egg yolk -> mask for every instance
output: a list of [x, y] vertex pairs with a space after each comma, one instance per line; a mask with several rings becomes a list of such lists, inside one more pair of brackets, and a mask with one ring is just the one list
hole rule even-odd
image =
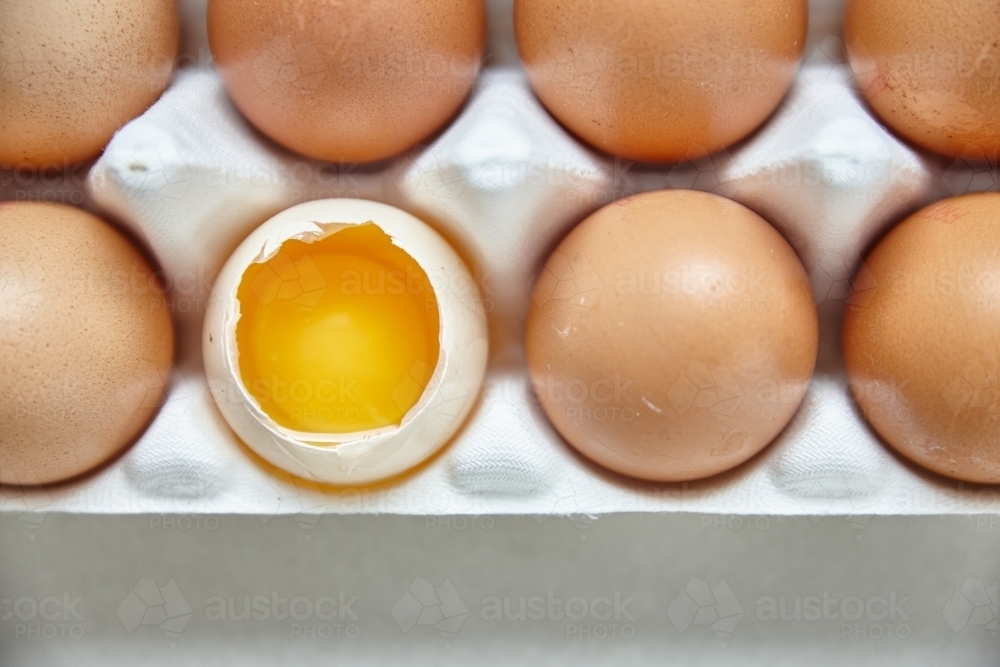
[[244, 274], [237, 291], [241, 312], [236, 328], [240, 373], [246, 388], [275, 423], [294, 431], [332, 434], [360, 432], [399, 424], [406, 413], [417, 403], [434, 371], [439, 355], [439, 311], [431, 284], [424, 270], [377, 226], [370, 224], [350, 226], [312, 243], [295, 240], [284, 241], [278, 253], [263, 262], [252, 264]]

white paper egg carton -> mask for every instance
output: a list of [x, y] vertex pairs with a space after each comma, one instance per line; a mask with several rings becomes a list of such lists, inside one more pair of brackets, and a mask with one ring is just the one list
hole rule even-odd
[[[80, 200], [130, 229], [156, 255], [172, 288], [179, 349], [167, 401], [142, 438], [114, 464], [78, 482], [49, 488], [4, 487], [0, 500], [2, 512], [307, 514], [312, 513], [481, 514], [582, 514], [679, 511], [727, 514], [886, 515], [1000, 512], [996, 487], [971, 487], [924, 472], [888, 452], [861, 418], [847, 390], [838, 334], [850, 281], [868, 244], [888, 226], [927, 202], [963, 192], [998, 189], [996, 160], [972, 165], [923, 154], [901, 142], [871, 116], [855, 91], [840, 41], [843, 0], [814, 0], [804, 62], [791, 92], [772, 118], [746, 142], [697, 162], [651, 167], [597, 154], [562, 130], [534, 97], [519, 63], [513, 37], [511, 0], [489, 1], [490, 30], [486, 66], [467, 105], [437, 137], [400, 157], [371, 167], [321, 164], [284, 151], [251, 128], [229, 101], [211, 64], [204, 24], [205, 0], [183, 0], [186, 63], [158, 103], [120, 130], [80, 184], [83, 171], [70, 173], [62, 182], [30, 187], [5, 182], [0, 197]], [[804, 404], [784, 433], [761, 454], [735, 470], [704, 481], [664, 485], [636, 482], [604, 471], [575, 455], [553, 430], [533, 399], [525, 365], [522, 335], [533, 275], [554, 245], [583, 217], [605, 204], [632, 193], [663, 188], [690, 188], [715, 192], [745, 204], [778, 227], [798, 252], [813, 281], [821, 321], [821, 345], [816, 371]], [[306, 199], [345, 196], [375, 199], [409, 210], [438, 227], [472, 263], [490, 313], [491, 365], [478, 405], [454, 442], [414, 474], [373, 489], [330, 489], [286, 475], [254, 456], [224, 423], [205, 385], [199, 340], [203, 309], [213, 277], [242, 238], [269, 216]], [[955, 386], [999, 400], [995, 378], [957, 377]], [[296, 76], [298, 65], [274, 52], [283, 76]]]

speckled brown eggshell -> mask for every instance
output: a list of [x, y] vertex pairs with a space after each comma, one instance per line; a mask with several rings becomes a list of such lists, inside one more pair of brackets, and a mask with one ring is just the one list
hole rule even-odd
[[374, 161], [403, 152], [439, 129], [457, 110], [471, 90], [479, 68], [485, 41], [485, 8], [481, 0], [302, 0], [292, 3], [285, 0], [209, 0], [208, 31], [214, 58], [230, 97], [246, 118], [270, 138], [301, 154], [328, 161], [359, 162]]
[[651, 162], [676, 161], [715, 152], [747, 136], [773, 112], [792, 84], [804, 46], [808, 20], [807, 0], [673, 0], [610, 0], [586, 3], [579, 0], [515, 0], [515, 29], [519, 51], [533, 88], [548, 110], [573, 133], [601, 150], [635, 160]]
[[77, 476], [105, 462], [138, 437], [162, 400], [173, 353], [173, 331], [166, 299], [144, 257], [118, 231], [89, 213], [64, 205], [34, 203], [0, 203], [0, 448], [0, 484], [46, 484]]
[[998, 359], [1000, 355], [1000, 193], [982, 193], [943, 200], [919, 211], [892, 229], [864, 259], [864, 280], [855, 284], [844, 326], [843, 340], [845, 360], [854, 395], [865, 417], [885, 441], [905, 457], [940, 474], [969, 482], [1000, 483], [1000, 421], [998, 417]]
[[0, 164], [60, 168], [97, 156], [119, 128], [142, 112], [157, 99], [169, 82], [178, 46], [179, 18], [174, 0], [111, 0], [72, 2], [65, 0], [0, 0]]
[[845, 39], [850, 61], [862, 93], [877, 115], [894, 131], [918, 145], [948, 156], [963, 156], [975, 160], [995, 159], [1000, 141], [1000, 3], [995, 0], [849, 0], [845, 21]]
[[764, 448], [788, 423], [805, 394], [815, 362], [818, 342], [817, 315], [803, 267], [791, 247], [771, 225], [738, 203], [712, 194], [688, 191], [665, 191], [644, 194], [608, 205], [583, 221], [560, 244], [546, 262], [535, 285], [526, 334], [528, 364], [537, 397], [554, 426], [581, 454], [618, 473], [655, 481], [684, 481], [710, 476], [737, 466]]

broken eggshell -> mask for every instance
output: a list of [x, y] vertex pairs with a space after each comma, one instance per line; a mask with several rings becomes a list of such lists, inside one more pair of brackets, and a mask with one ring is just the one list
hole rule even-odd
[[[252, 450], [271, 463], [295, 475], [320, 482], [347, 485], [370, 483], [398, 475], [429, 458], [455, 434], [474, 404], [485, 373], [488, 348], [486, 317], [474, 279], [454, 249], [439, 235], [419, 219], [397, 208], [376, 202], [351, 199], [330, 199], [302, 203], [279, 213], [258, 227], [233, 253], [218, 276], [208, 306], [203, 334], [203, 354], [208, 382], [218, 407], [233, 430]], [[296, 239], [310, 244], [348, 227], [367, 223], [378, 226], [428, 274], [439, 310], [439, 354], [435, 370], [417, 403], [405, 414], [400, 424], [360, 433], [317, 433], [294, 431], [277, 424], [247, 390], [240, 373], [236, 326], [241, 314], [237, 291], [249, 265], [266, 261], [277, 253], [285, 241]]]

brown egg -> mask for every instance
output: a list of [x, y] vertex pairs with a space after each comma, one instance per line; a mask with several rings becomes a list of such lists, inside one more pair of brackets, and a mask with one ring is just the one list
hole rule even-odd
[[246, 117], [266, 135], [294, 151], [319, 159], [342, 162], [361, 162], [381, 159], [403, 152], [439, 129], [459, 108], [476, 79], [485, 43], [485, 10], [482, 0], [302, 0], [292, 3], [282, 0], [209, 0], [208, 28], [212, 51], [230, 97]]
[[675, 161], [715, 152], [747, 136], [769, 116], [783, 98], [795, 76], [806, 38], [808, 10], [806, 0], [763, 0], [751, 3], [740, 0], [606, 0], [598, 3], [569, 0], [515, 0], [515, 31], [520, 54], [535, 92], [552, 114], [568, 129], [601, 150], [635, 160], [654, 162]]
[[1000, 4], [995, 0], [849, 0], [845, 23], [845, 38], [851, 64], [862, 92], [877, 115], [896, 132], [918, 145], [948, 156], [965, 155], [976, 159], [995, 158], [1000, 142]]
[[2, 203], [0, 207], [0, 372], [0, 483], [25, 484], [51, 483], [79, 475], [111, 458], [140, 434], [161, 402], [173, 354], [173, 330], [166, 300], [148, 263], [129, 241], [109, 225], [88, 213], [62, 204]]
[[719, 473], [744, 462], [765, 447], [787, 424], [805, 394], [816, 359], [818, 340], [817, 316], [806, 275], [794, 251], [775, 229], [744, 206], [716, 195], [689, 191], [660, 191], [620, 200], [589, 216], [564, 239], [548, 259], [535, 285], [526, 334], [528, 363], [536, 394], [555, 428], [582, 454], [619, 473], [655, 481], [691, 480]]
[[97, 156], [120, 126], [143, 112], [160, 95], [169, 81], [178, 44], [178, 16], [174, 0], [103, 0], [99, 2], [68, 2], [64, 0], [0, 0], [0, 164], [60, 168]]
[[863, 414], [879, 434], [902, 455], [938, 473], [970, 482], [1000, 483], [1000, 421], [998, 417], [998, 356], [1000, 352], [1000, 194], [984, 193], [943, 200], [916, 213], [891, 230], [865, 258], [864, 281], [855, 285], [844, 327], [844, 355], [852, 389]]

